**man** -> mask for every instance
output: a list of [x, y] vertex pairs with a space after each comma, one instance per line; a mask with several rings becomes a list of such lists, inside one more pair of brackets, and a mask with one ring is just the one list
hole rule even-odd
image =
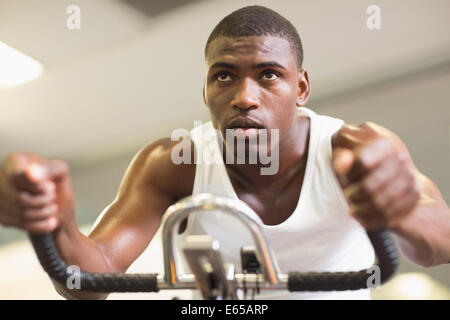
[[[282, 270], [341, 271], [370, 266], [373, 261], [373, 253], [363, 231], [388, 227], [396, 236], [403, 252], [409, 259], [424, 267], [450, 262], [450, 212], [438, 189], [433, 182], [418, 171], [402, 141], [393, 133], [373, 123], [367, 123], [357, 126], [345, 125], [341, 120], [319, 115], [304, 107], [310, 95], [308, 72], [302, 68], [303, 50], [297, 31], [287, 20], [271, 10], [258, 6], [249, 6], [231, 13], [218, 24], [209, 37], [205, 51], [207, 71], [203, 93], [205, 103], [211, 115], [211, 122], [199, 128], [217, 128], [220, 140], [205, 140], [198, 127], [180, 142], [166, 138], [153, 142], [139, 151], [128, 168], [116, 198], [104, 211], [88, 237], [79, 232], [75, 218], [75, 205], [68, 166], [62, 160], [46, 160], [35, 154], [12, 153], [3, 162], [0, 173], [0, 220], [3, 225], [17, 227], [32, 233], [51, 232], [62, 256], [68, 263], [92, 272], [124, 272], [148, 245], [158, 228], [165, 210], [178, 200], [195, 193], [210, 192], [223, 196], [238, 198], [252, 208], [268, 234]], [[244, 139], [246, 150], [265, 148], [262, 144], [248, 141], [265, 129], [271, 139], [275, 129], [278, 139], [264, 149], [270, 154], [277, 149], [277, 171], [272, 174], [261, 174], [264, 163], [240, 163], [225, 161], [225, 151], [214, 164], [195, 163], [200, 154], [187, 163], [176, 164], [173, 160], [174, 150], [217, 150], [221, 143], [224, 151], [232, 149], [224, 138], [229, 130]], [[217, 232], [219, 238], [233, 240], [231, 246], [240, 246], [246, 241], [235, 224], [219, 215], [202, 215], [188, 219], [180, 232], [187, 234], [198, 232]], [[58, 291], [66, 298], [105, 299], [105, 294], [74, 291], [55, 284]], [[294, 296], [300, 298], [368, 298], [366, 291], [354, 295], [317, 295]]]

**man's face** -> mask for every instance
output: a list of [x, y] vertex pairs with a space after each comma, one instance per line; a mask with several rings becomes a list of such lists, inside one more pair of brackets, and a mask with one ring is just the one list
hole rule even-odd
[[280, 143], [291, 135], [296, 116], [296, 105], [303, 105], [309, 93], [309, 87], [307, 74], [298, 69], [296, 58], [292, 51], [290, 44], [286, 39], [274, 36], [249, 36], [247, 37], [220, 37], [214, 40], [210, 45], [206, 60], [207, 72], [205, 81], [204, 96], [205, 103], [209, 109], [213, 125], [226, 137], [226, 130], [231, 129], [246, 137], [259, 134], [257, 129], [267, 129], [269, 140], [272, 129], [278, 129]]

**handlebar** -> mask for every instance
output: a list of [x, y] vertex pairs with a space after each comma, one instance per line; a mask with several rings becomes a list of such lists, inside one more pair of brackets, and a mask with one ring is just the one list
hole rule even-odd
[[[235, 216], [247, 226], [253, 237], [256, 247], [256, 253], [262, 268], [263, 274], [235, 274], [232, 280], [235, 288], [268, 290], [311, 291], [332, 291], [355, 290], [368, 288], [372, 268], [349, 272], [305, 272], [293, 271], [286, 274], [281, 274], [271, 248], [263, 232], [259, 223], [248, 214], [251, 209], [240, 201], [218, 197], [208, 194], [198, 194], [181, 200], [168, 208], [163, 218], [163, 228], [164, 276], [156, 273], [140, 274], [114, 273], [92, 273], [80, 270], [79, 277], [81, 290], [96, 292], [157, 292], [162, 289], [198, 289], [194, 274], [177, 275], [175, 261], [173, 255], [173, 231], [177, 229], [181, 221], [193, 212], [200, 210], [219, 210]], [[71, 275], [67, 270], [69, 266], [60, 256], [54, 242], [51, 234], [36, 235], [28, 234], [41, 265], [50, 277], [65, 286]], [[380, 272], [380, 284], [385, 283], [395, 273], [398, 266], [398, 257], [395, 246], [387, 230], [367, 232], [374, 249]]]

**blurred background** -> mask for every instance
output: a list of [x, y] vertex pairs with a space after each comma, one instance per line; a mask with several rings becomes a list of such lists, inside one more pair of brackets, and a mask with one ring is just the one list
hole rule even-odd
[[[450, 199], [450, 2], [446, 0], [416, 1], [397, 0], [293, 1], [229, 1], [85, 0], [0, 0], [0, 159], [12, 151], [30, 151], [49, 157], [60, 157], [70, 164], [77, 201], [77, 219], [84, 232], [88, 232], [98, 215], [114, 198], [123, 175], [131, 159], [140, 148], [157, 138], [170, 135], [174, 128], [193, 128], [194, 120], [208, 121], [209, 116], [201, 95], [205, 72], [204, 61], [204, 46], [209, 34], [220, 19], [234, 10], [249, 4], [265, 5], [286, 17], [298, 28], [304, 46], [304, 68], [309, 70], [313, 96], [307, 106], [317, 112], [341, 118], [350, 123], [372, 121], [388, 127], [399, 135], [407, 145], [419, 169], [436, 182], [448, 204]], [[40, 267], [23, 232], [0, 227], [0, 299], [61, 299]], [[450, 299], [450, 264], [423, 269], [402, 258], [399, 274], [383, 288], [373, 291], [374, 299]], [[160, 232], [129, 271], [162, 272]], [[176, 296], [189, 299], [191, 292], [163, 292], [156, 294], [113, 294], [110, 299], [165, 299]], [[381, 29], [370, 30], [367, 25], [370, 15], [365, 11], [370, 4], [380, 7]], [[72, 19], [79, 13], [79, 24]]]

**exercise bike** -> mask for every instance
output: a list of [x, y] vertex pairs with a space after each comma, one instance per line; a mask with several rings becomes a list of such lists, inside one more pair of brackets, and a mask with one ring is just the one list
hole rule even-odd
[[[93, 292], [157, 292], [163, 289], [199, 289], [204, 299], [211, 300], [239, 300], [246, 297], [242, 293], [250, 289], [257, 290], [287, 290], [291, 292], [306, 291], [337, 291], [367, 289], [370, 285], [371, 269], [348, 272], [306, 272], [292, 271], [287, 274], [281, 274], [275, 256], [260, 225], [249, 215], [250, 208], [239, 201], [207, 194], [198, 194], [181, 200], [169, 207], [163, 216], [162, 227], [162, 236], [164, 267], [164, 276], [156, 273], [140, 274], [116, 273], [112, 274], [80, 271], [80, 289]], [[225, 263], [221, 255], [218, 241], [207, 235], [194, 235], [186, 237], [181, 249], [193, 274], [178, 275], [174, 254], [174, 234], [181, 222], [191, 214], [201, 210], [217, 210], [234, 216], [246, 226], [254, 240], [254, 247], [242, 247], [241, 252], [242, 273], [235, 273], [236, 268], [233, 264]], [[41, 265], [51, 278], [65, 286], [70, 275], [67, 263], [62, 260], [50, 234], [36, 235], [29, 234], [30, 239]], [[368, 236], [374, 248], [378, 267], [380, 271], [379, 285], [389, 280], [398, 268], [398, 255], [394, 244], [387, 230], [368, 232]]]

